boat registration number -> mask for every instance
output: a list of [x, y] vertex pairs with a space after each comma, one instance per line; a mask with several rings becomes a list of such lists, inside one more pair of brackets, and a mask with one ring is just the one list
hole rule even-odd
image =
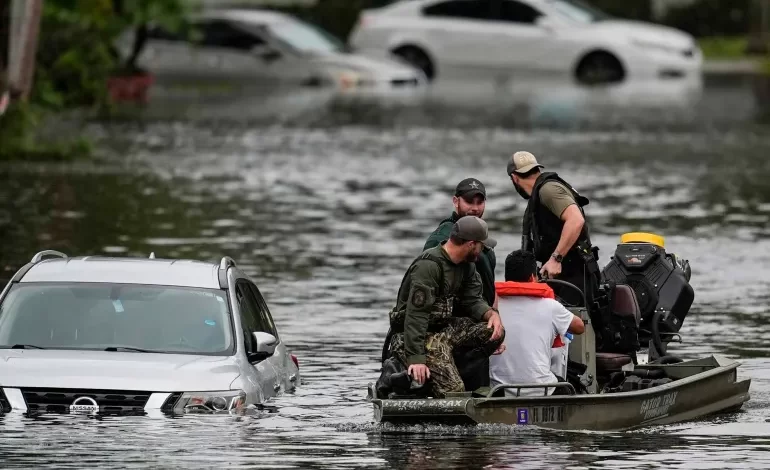
[[537, 407], [521, 408], [517, 409], [517, 424], [542, 424], [563, 422], [565, 418], [565, 411], [564, 406], [543, 406]]

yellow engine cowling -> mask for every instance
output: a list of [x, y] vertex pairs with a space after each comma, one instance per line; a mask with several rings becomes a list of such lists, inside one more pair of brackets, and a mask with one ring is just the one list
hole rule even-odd
[[630, 243], [649, 243], [657, 246], [661, 248], [665, 248], [664, 241], [664, 237], [653, 233], [643, 232], [629, 232], [621, 235], [621, 243], [625, 244]]

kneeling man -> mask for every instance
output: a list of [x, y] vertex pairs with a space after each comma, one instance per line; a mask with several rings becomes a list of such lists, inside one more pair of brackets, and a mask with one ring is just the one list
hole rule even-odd
[[[496, 282], [496, 291], [499, 297], [498, 304], [501, 320], [506, 332], [503, 352], [490, 358], [490, 384], [493, 388], [497, 384], [550, 383], [566, 379], [557, 377], [551, 370], [552, 349], [555, 339], [568, 333], [582, 334], [585, 328], [582, 320], [573, 314], [555, 299], [553, 290], [546, 284], [536, 282], [536, 261], [532, 252], [517, 250], [508, 255], [505, 264], [505, 282]], [[543, 394], [543, 389], [521, 389], [520, 396], [534, 396]], [[505, 394], [516, 395], [516, 389], [507, 389]], [[549, 396], [555, 390], [551, 386], [548, 391]]]
[[[459, 347], [481, 348], [489, 355], [500, 352], [504, 334], [499, 315], [483, 298], [481, 279], [474, 266], [484, 246], [493, 248], [497, 242], [488, 236], [487, 223], [475, 216], [465, 216], [455, 221], [448, 240], [435, 247], [424, 251], [409, 267], [401, 283], [395, 307], [390, 313], [391, 339], [388, 345], [390, 356], [400, 361], [414, 381], [423, 385], [430, 378], [430, 394], [441, 399], [448, 392], [463, 392], [465, 388], [454, 361], [452, 351]], [[380, 382], [386, 382], [382, 376]]]

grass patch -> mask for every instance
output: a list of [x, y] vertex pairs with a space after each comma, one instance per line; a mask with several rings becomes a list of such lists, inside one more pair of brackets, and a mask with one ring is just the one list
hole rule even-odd
[[69, 161], [86, 158], [92, 156], [93, 146], [85, 139], [77, 136], [59, 135], [44, 132], [48, 123], [43, 120], [47, 117], [52, 120], [51, 115], [46, 115], [44, 111], [26, 103], [17, 103], [10, 106], [0, 118], [0, 162], [5, 161]]
[[765, 55], [747, 54], [748, 38], [744, 36], [738, 36], [734, 37], [726, 36], [716, 36], [712, 37], [703, 37], [697, 39], [699, 46], [702, 50], [705, 59], [715, 61], [746, 60], [754, 61], [757, 65], [757, 69], [762, 73], [766, 75], [770, 75], [770, 54]]
[[746, 50], [748, 43], [747, 37], [743, 36], [734, 37], [716, 36], [714, 37], [708, 37], [698, 38], [698, 42], [699, 46], [703, 52], [704, 58], [709, 59], [735, 59], [747, 57]]

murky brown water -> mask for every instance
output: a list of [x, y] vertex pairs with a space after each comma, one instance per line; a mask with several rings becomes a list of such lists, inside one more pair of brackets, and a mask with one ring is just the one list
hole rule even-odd
[[[240, 418], [120, 419], [87, 420], [74, 417], [0, 418], [0, 459], [4, 468], [171, 468], [766, 468], [770, 466], [770, 345], [770, 290], [770, 134], [746, 84], [716, 84], [693, 106], [670, 105], [548, 108], [557, 121], [518, 107], [476, 108], [442, 105], [406, 110], [366, 106], [351, 113], [340, 107], [331, 113], [316, 106], [290, 117], [287, 125], [270, 125], [263, 117], [209, 120], [93, 125], [90, 129], [113, 153], [103, 164], [0, 165], [0, 277], [6, 278], [40, 249], [59, 249], [71, 255], [103, 253], [216, 260], [224, 254], [232, 256], [255, 278], [271, 304], [281, 334], [299, 357], [305, 383], [295, 394], [276, 399], [277, 412]], [[716, 353], [742, 359], [741, 376], [752, 377], [752, 399], [740, 413], [700, 421], [623, 433], [566, 433], [500, 426], [390, 428], [373, 425], [364, 387], [377, 378], [379, 349], [387, 326], [386, 317], [403, 271], [440, 219], [451, 213], [451, 191], [458, 180], [471, 175], [482, 180], [489, 190], [486, 218], [499, 241], [498, 259], [517, 247], [523, 205], [503, 173], [507, 156], [518, 148], [530, 150], [592, 199], [588, 212], [604, 264], [622, 231], [652, 230], [666, 235], [668, 249], [691, 260], [697, 305], [686, 320], [677, 354], [687, 357]]]

